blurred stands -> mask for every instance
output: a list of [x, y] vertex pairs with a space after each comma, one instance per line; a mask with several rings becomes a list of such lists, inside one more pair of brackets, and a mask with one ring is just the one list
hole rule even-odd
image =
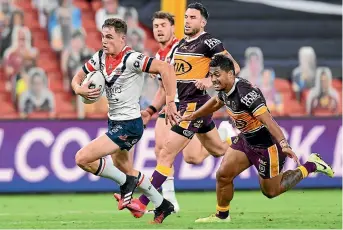
[[[332, 86], [338, 93], [340, 97], [339, 106], [341, 112], [342, 105], [342, 83], [341, 79], [342, 73], [341, 69], [342, 53], [341, 38], [342, 40], [341, 17], [330, 15], [313, 14], [276, 8], [261, 4], [232, 1], [220, 1], [202, 0], [201, 2], [209, 9], [210, 15], [207, 31], [221, 39], [234, 58], [244, 67], [244, 52], [249, 46], [260, 47], [263, 52], [264, 68], [272, 68], [275, 72], [274, 87], [282, 96], [283, 103], [286, 107], [279, 116], [306, 116], [306, 98], [310, 89], [305, 89], [301, 94], [302, 100], [297, 101], [292, 88], [291, 79], [292, 70], [298, 65], [298, 50], [303, 46], [312, 46], [317, 54], [317, 66], [329, 66], [333, 74]], [[14, 6], [25, 13], [24, 25], [30, 28], [33, 46], [39, 51], [37, 65], [46, 71], [48, 79], [49, 87], [55, 95], [56, 113], [56, 118], [78, 118], [76, 107], [77, 103], [73, 94], [65, 90], [60, 62], [60, 55], [50, 47], [48, 30], [40, 25], [38, 10], [34, 8], [31, 1], [14, 0]], [[101, 36], [96, 26], [95, 17], [96, 11], [102, 7], [102, 0], [89, 1], [85, 0], [74, 0], [73, 5], [81, 10], [82, 25], [86, 34], [86, 45], [93, 50], [101, 49]], [[126, 0], [118, 2], [124, 7], [136, 7], [140, 21], [140, 27], [145, 31], [146, 35], [144, 46], [148, 53], [152, 54], [156, 51], [157, 45], [152, 38], [151, 29], [151, 16], [155, 10], [159, 9], [159, 0], [142, 1]], [[5, 84], [0, 84], [0, 119], [13, 119], [19, 117], [15, 104], [12, 103], [11, 92], [7, 90]], [[86, 108], [86, 117], [93, 118], [105, 117], [105, 112], [97, 113], [92, 109]], [[41, 113], [30, 114], [28, 118], [49, 118], [48, 113]], [[0, 69], [0, 81], [6, 82], [3, 65]], [[189, 4], [194, 0], [188, 0]]]

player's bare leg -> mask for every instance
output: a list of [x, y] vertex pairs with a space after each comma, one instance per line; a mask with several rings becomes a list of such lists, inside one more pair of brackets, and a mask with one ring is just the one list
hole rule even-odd
[[[168, 133], [171, 127], [171, 125], [165, 123], [165, 118], [161, 117], [158, 117], [156, 121], [155, 130], [155, 149], [156, 159], [160, 158], [159, 157], [159, 154], [163, 147], [164, 142], [166, 133]], [[177, 212], [180, 210], [179, 204], [178, 204], [175, 193], [174, 180], [174, 170], [172, 167], [172, 170], [170, 174], [162, 185], [162, 193], [164, 198], [171, 202], [174, 206], [174, 211]]]
[[[202, 134], [196, 134], [189, 143], [183, 150], [183, 157], [185, 161], [189, 164], [196, 164], [194, 165], [200, 164], [209, 156], [211, 155], [207, 149], [202, 145], [198, 137], [198, 135], [202, 136]], [[228, 138], [228, 134], [226, 130], [224, 129], [220, 129], [219, 131], [218, 129], [219, 136], [221, 141], [230, 144], [232, 138]], [[225, 145], [224, 149], [219, 149], [215, 150], [218, 152], [223, 151], [226, 149], [226, 144], [223, 145]], [[203, 142], [207, 141], [208, 138], [205, 135]], [[209, 143], [212, 143], [211, 139]]]
[[[174, 161], [176, 156], [191, 140], [171, 130], [169, 130], [166, 136], [164, 143], [157, 160], [157, 165], [153, 173], [151, 178], [151, 182], [154, 187], [158, 189], [170, 175], [172, 171], [172, 165]], [[142, 195], [139, 199], [141, 203], [147, 206], [149, 202], [149, 200], [146, 196]]]
[[[139, 181], [137, 186], [152, 202], [156, 208], [156, 209], [160, 209], [165, 212], [172, 212], [174, 209], [173, 205], [163, 198], [159, 193], [152, 185], [148, 177], [133, 168], [133, 158], [134, 148], [131, 148], [129, 152], [128, 151], [120, 153], [116, 153], [111, 155], [114, 165], [118, 165], [118, 166], [122, 171], [127, 173], [131, 172], [137, 175]], [[144, 213], [145, 208], [138, 199], [132, 199], [131, 203], [126, 206], [130, 211], [133, 216], [137, 218], [141, 217]], [[121, 195], [117, 194], [113, 194], [119, 203], [121, 199]]]
[[293, 170], [289, 170], [278, 175], [270, 179], [264, 179], [260, 178], [260, 184], [262, 192], [265, 196], [269, 198], [273, 198], [287, 191], [292, 188], [302, 180], [307, 177], [309, 173], [318, 172], [322, 173], [332, 178], [334, 173], [331, 167], [327, 163], [322, 160], [318, 154], [312, 153], [307, 162], [303, 165]]
[[246, 169], [250, 167], [251, 164], [246, 155], [246, 154], [240, 151], [229, 148], [224, 156], [219, 169], [216, 174], [216, 181], [217, 205], [216, 207], [217, 213], [212, 215], [208, 217], [198, 219], [194, 222], [200, 223], [217, 222], [221, 222], [230, 221], [229, 210], [230, 203], [233, 198], [234, 192], [234, 187], [233, 182], [234, 178]]
[[126, 198], [124, 199], [118, 204], [118, 208], [122, 209], [128, 205], [132, 199], [132, 195], [137, 186], [138, 180], [137, 173], [133, 172], [124, 173], [116, 167], [114, 165], [112, 159], [106, 156], [110, 154], [119, 153], [117, 154], [128, 152], [125, 150], [120, 150], [120, 147], [115, 143], [106, 135], [102, 135], [92, 141], [87, 145], [78, 151], [75, 157], [75, 160], [78, 166], [85, 170], [85, 171], [93, 173], [95, 175], [111, 179], [120, 185], [121, 195]]
[[198, 133], [196, 134], [201, 143], [212, 156], [217, 157], [223, 156], [229, 147], [230, 146], [228, 142], [226, 140], [222, 140], [218, 131], [216, 127], [213, 128], [213, 129], [205, 133]]

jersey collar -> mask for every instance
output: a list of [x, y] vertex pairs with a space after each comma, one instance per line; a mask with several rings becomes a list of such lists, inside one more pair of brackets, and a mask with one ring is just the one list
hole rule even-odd
[[194, 38], [190, 39], [187, 38], [189, 37], [185, 37], [185, 41], [188, 42], [194, 41], [195, 40], [201, 36], [202, 35], [208, 32], [203, 31], [201, 34]]
[[236, 85], [239, 80], [238, 78], [235, 78], [235, 80], [234, 84], [231, 89], [228, 93], [224, 93], [228, 96], [230, 96], [232, 94], [236, 87]]
[[178, 39], [174, 37], [168, 46], [163, 49], [161, 48], [157, 51], [159, 52], [157, 52], [160, 57], [165, 57], [173, 46], [174, 44], [178, 42]]

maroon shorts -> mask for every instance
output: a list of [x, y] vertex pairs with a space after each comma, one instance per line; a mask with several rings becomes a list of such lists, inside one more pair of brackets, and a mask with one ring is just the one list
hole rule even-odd
[[278, 175], [281, 171], [285, 162], [287, 156], [283, 153], [279, 144], [275, 144], [267, 148], [262, 148], [250, 146], [242, 134], [231, 138], [232, 141], [231, 148], [245, 153], [251, 164], [255, 166], [259, 174], [263, 179], [267, 179], [272, 178]]
[[[187, 138], [191, 139], [194, 135], [196, 133], [206, 133], [212, 130], [215, 126], [214, 122], [212, 119], [212, 115], [213, 114], [198, 118], [192, 121], [183, 121], [178, 125], [173, 126], [171, 130]], [[182, 103], [180, 101], [179, 108], [179, 109], [181, 116], [190, 114], [198, 109], [207, 102], [207, 98], [206, 100], [199, 100], [198, 102]]]

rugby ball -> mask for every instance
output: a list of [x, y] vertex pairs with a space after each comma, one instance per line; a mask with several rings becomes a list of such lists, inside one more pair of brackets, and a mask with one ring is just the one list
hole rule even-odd
[[82, 97], [82, 102], [86, 104], [91, 104], [99, 100], [103, 93], [105, 88], [105, 80], [103, 75], [100, 71], [97, 71], [87, 74], [81, 85], [85, 85], [86, 83], [91, 82], [89, 86], [89, 90], [90, 89], [100, 88], [100, 93], [99, 97], [92, 99], [90, 99]]

